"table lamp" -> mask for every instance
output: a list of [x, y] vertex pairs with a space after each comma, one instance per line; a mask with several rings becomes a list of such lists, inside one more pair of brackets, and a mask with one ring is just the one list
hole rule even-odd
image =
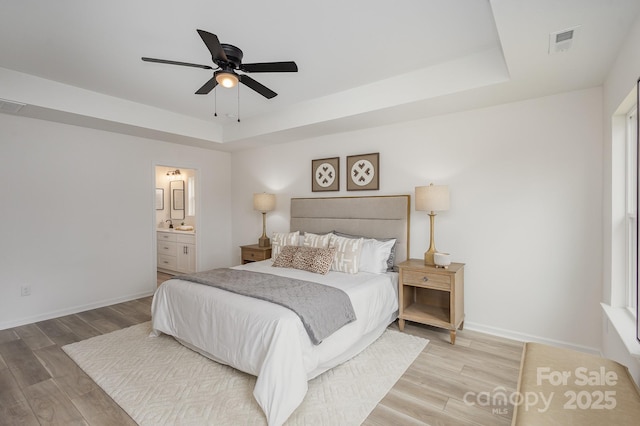
[[254, 209], [261, 212], [263, 216], [263, 231], [262, 235], [259, 239], [259, 247], [270, 247], [270, 240], [267, 236], [266, 231], [266, 213], [275, 209], [275, 194], [259, 193], [255, 193], [253, 197], [253, 203]]
[[430, 244], [429, 249], [425, 252], [424, 259], [425, 265], [435, 266], [434, 255], [436, 252], [434, 238], [434, 222], [437, 211], [445, 211], [449, 209], [449, 195], [448, 186], [442, 185], [435, 185], [432, 183], [428, 186], [415, 187], [415, 209], [418, 211], [428, 211], [430, 219]]

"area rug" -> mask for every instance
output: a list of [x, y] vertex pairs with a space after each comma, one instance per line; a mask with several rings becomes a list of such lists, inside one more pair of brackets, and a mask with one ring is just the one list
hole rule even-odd
[[[149, 337], [150, 323], [148, 322], [65, 346], [62, 349], [140, 425], [266, 425], [266, 418], [252, 394], [256, 378], [212, 361], [185, 347], [169, 336]], [[354, 358], [310, 381], [308, 392], [303, 402], [287, 421], [285, 425], [360, 425], [425, 347], [429, 340], [392, 330], [386, 330], [378, 340]]]

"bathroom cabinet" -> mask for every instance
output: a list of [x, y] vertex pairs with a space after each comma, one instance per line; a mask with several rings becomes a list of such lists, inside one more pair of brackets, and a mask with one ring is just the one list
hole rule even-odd
[[191, 273], [196, 271], [196, 255], [195, 234], [186, 232], [174, 231], [157, 231], [157, 266], [158, 270], [171, 273]]

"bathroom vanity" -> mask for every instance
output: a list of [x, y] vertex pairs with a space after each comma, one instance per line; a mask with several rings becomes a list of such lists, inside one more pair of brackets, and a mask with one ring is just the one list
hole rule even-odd
[[173, 274], [178, 273], [192, 273], [196, 271], [196, 237], [194, 231], [180, 231], [168, 228], [157, 231], [157, 270]]

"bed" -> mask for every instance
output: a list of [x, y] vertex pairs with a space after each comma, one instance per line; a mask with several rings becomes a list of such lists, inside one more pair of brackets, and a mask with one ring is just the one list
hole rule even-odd
[[[172, 336], [184, 345], [209, 358], [257, 377], [253, 395], [264, 412], [269, 425], [282, 425], [304, 399], [309, 380], [355, 356], [378, 338], [397, 317], [397, 273], [392, 271], [380, 273], [362, 272], [351, 274], [331, 270], [325, 275], [292, 268], [273, 267], [274, 258], [230, 268], [234, 270], [262, 273], [313, 282], [340, 289], [348, 295], [357, 319], [340, 328], [317, 344], [313, 343], [299, 316], [289, 309], [277, 304], [181, 279], [171, 279], [162, 284], [155, 293], [152, 305], [152, 322], [153, 334], [165, 333]], [[334, 232], [382, 239], [396, 238], [394, 264], [408, 259], [410, 199], [408, 195], [394, 196], [315, 198], [292, 198], [291, 203], [290, 231], [321, 235]]]

